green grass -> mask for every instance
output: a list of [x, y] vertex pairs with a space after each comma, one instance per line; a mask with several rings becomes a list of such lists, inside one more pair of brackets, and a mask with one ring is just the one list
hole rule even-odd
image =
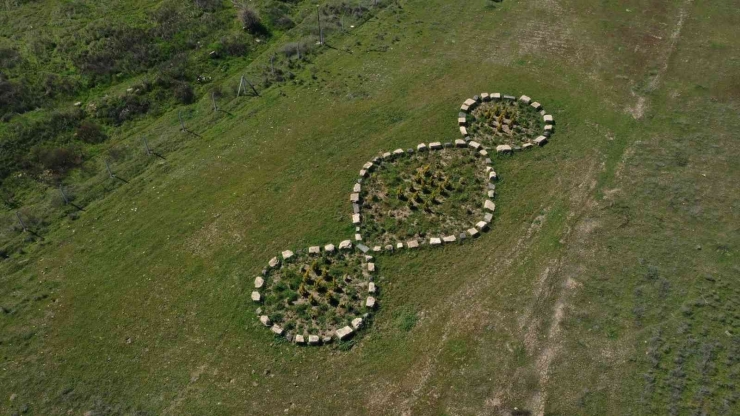
[[[74, 173], [71, 182], [80, 200], [96, 191], [76, 220], [58, 208], [44, 238], [15, 245], [23, 249], [0, 264], [0, 413], [11, 414], [26, 404], [32, 414], [209, 414], [389, 414], [508, 414], [515, 407], [551, 415], [733, 414], [738, 412], [738, 231], [738, 82], [739, 46], [733, 5], [714, 2], [599, 2], [575, 0], [548, 3], [519, 1], [459, 3], [409, 0], [387, 9], [334, 43], [296, 76], [303, 81], [267, 88], [262, 97], [221, 102], [226, 113], [212, 114], [207, 97], [186, 108], [187, 125], [202, 137], [180, 134], [175, 110], [127, 123], [111, 134], [129, 147], [131, 156], [117, 168], [128, 183], [108, 181], [99, 166]], [[558, 132], [546, 147], [493, 160], [499, 176], [497, 210], [491, 232], [471, 243], [380, 257], [382, 303], [369, 330], [342, 351], [322, 348], [299, 348], [274, 338], [255, 318], [249, 298], [254, 277], [279, 250], [340, 241], [352, 235], [347, 197], [360, 166], [382, 150], [457, 138], [455, 111], [466, 97], [492, 90], [536, 98], [558, 121]], [[135, 150], [144, 133], [167, 160], [146, 158]], [[42, 2], [21, 6], [17, 14], [43, 25]], [[32, 184], [21, 186], [33, 201], [50, 201], [54, 191]], [[639, 120], [626, 110], [637, 102], [635, 94], [644, 94], [646, 106]], [[110, 6], [119, 13], [146, 13], [131, 1]], [[224, 79], [236, 83], [249, 62], [231, 67]], [[25, 235], [9, 229], [13, 218], [3, 223], [3, 239], [22, 239]], [[673, 49], [669, 45], [682, 9], [685, 16]], [[657, 75], [659, 80], [654, 89], [641, 88]]]

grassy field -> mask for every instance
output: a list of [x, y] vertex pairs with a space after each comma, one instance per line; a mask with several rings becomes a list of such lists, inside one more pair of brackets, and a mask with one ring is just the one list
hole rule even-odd
[[[101, 158], [65, 179], [85, 211], [53, 205], [56, 189], [28, 185], [24, 199], [54, 213], [40, 239], [13, 229], [13, 210], [5, 209], [2, 236], [17, 248], [0, 266], [0, 414], [175, 414], [664, 415], [740, 414], [740, 273], [739, 163], [740, 49], [737, 4], [731, 1], [472, 0], [467, 2], [403, 0], [386, 4], [366, 24], [327, 36], [328, 45], [296, 73], [296, 81], [277, 84], [248, 99], [225, 96], [216, 115], [205, 92], [192, 105], [164, 107], [161, 114], [130, 121], [109, 130], [110, 140], [130, 150], [115, 167], [125, 182], [108, 179]], [[546, 147], [493, 160], [499, 179], [493, 229], [475, 242], [378, 258], [381, 303], [370, 327], [351, 348], [300, 348], [277, 339], [257, 321], [250, 298], [254, 276], [281, 250], [338, 242], [353, 235], [348, 197], [361, 165], [381, 151], [458, 138], [456, 119], [461, 101], [483, 91], [530, 95], [555, 116], [558, 131]], [[225, 86], [237, 84], [241, 73], [261, 73], [279, 39], [255, 57], [235, 61], [216, 79]], [[143, 156], [139, 135], [146, 135], [164, 159]], [[118, 1], [117, 13], [145, 13], [135, 1]], [[180, 133], [176, 110], [182, 109], [188, 126], [198, 136]], [[11, 12], [30, 14], [46, 2], [30, 2]]]

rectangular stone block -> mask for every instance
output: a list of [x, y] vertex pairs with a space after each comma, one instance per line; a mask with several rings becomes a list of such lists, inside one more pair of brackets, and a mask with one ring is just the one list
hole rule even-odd
[[271, 331], [277, 335], [282, 335], [283, 331], [283, 330], [280, 326], [276, 325], [274, 325], [271, 327]]
[[486, 221], [488, 223], [492, 222], [493, 216], [493, 214], [491, 213], [486, 213], [484, 217], [484, 221]]
[[298, 344], [305, 344], [305, 339], [303, 335], [296, 335], [295, 338], [295, 343]]
[[345, 240], [341, 242], [340, 241], [339, 248], [340, 250], [349, 249], [353, 248], [352, 247], [352, 242], [349, 240]]
[[470, 98], [471, 99], [467, 99], [464, 103], [464, 105], [471, 106], [475, 105], [476, 103], [476, 101], [474, 99]]
[[494, 93], [490, 95], [491, 99], [491, 100], [496, 101], [500, 101], [501, 99], [501, 94], [499, 93]]
[[490, 97], [489, 93], [482, 93], [481, 95], [481, 99], [483, 102], [487, 102], [490, 101]]
[[336, 247], [332, 244], [327, 244], [326, 246], [325, 244], [324, 250], [329, 253], [334, 252], [335, 248]]
[[259, 319], [262, 324], [267, 327], [271, 326], [271, 322], [268, 316], [266, 315], [261, 315]]
[[467, 232], [470, 236], [474, 238], [480, 235], [479, 231], [475, 228], [471, 228], [467, 230]]
[[419, 247], [419, 244], [417, 240], [409, 240], [407, 243], [407, 247], [410, 249], [417, 248]]
[[353, 203], [358, 203], [360, 199], [360, 194], [358, 193], [352, 193], [350, 196], [350, 201]]
[[543, 120], [548, 124], [553, 124], [554, 122], [553, 116], [548, 114], [549, 115], [544, 115]]
[[433, 237], [435, 238], [430, 238], [430, 240], [429, 244], [433, 246], [436, 245], [440, 245], [442, 244], [442, 240], [439, 238]]
[[467, 119], [465, 117], [462, 117], [458, 118], [458, 125], [461, 126], [465, 126], [467, 123]]
[[368, 263], [367, 266], [368, 272], [375, 272], [375, 264], [373, 263]]
[[494, 202], [490, 200], [486, 200], [484, 203], [484, 209], [489, 211], [494, 212], [496, 207]]
[[427, 148], [426, 144], [422, 143], [418, 144], [420, 145], [417, 145], [417, 151], [426, 151], [427, 149]]
[[432, 150], [438, 150], [442, 149], [442, 145], [441, 142], [433, 142], [429, 144], [429, 148]]
[[319, 336], [315, 335], [309, 335], [308, 340], [308, 344], [311, 345], [318, 345], [319, 343]]
[[346, 327], [341, 328], [336, 331], [336, 337], [340, 340], [344, 340], [350, 337], [353, 333], [354, 332], [352, 328], [348, 326], [344, 326]]
[[449, 235], [451, 236], [447, 236], [443, 237], [443, 241], [446, 243], [452, 243], [456, 241], [456, 237], [453, 235]]
[[471, 141], [467, 143], [469, 147], [475, 150], [478, 150], [481, 146], [478, 142], [474, 141], [471, 140]]
[[464, 140], [460, 139], [456, 139], [455, 142], [455, 146], [460, 148], [468, 146], [467, 145], [467, 144]]
[[370, 309], [372, 309], [375, 307], [376, 301], [374, 297], [368, 297], [366, 300], [366, 302], [365, 306]]
[[467, 130], [465, 126], [460, 126], [459, 129], [462, 136], [467, 136], [468, 134]]
[[363, 321], [363, 319], [359, 317], [357, 317], [351, 321], [352, 326], [355, 330], [359, 329], [362, 325]]
[[352, 223], [356, 225], [361, 223], [361, 215], [359, 214], [353, 214], [352, 217]]
[[254, 280], [254, 286], [257, 290], [258, 289], [262, 288], [264, 284], [264, 280], [261, 276], [257, 276]]
[[373, 294], [376, 293], [376, 286], [374, 282], [369, 282], [368, 287], [368, 292]]
[[529, 105], [534, 108], [536, 111], [540, 111], [542, 108], [541, 104], [538, 102], [534, 102]]
[[525, 95], [522, 95], [519, 99], [519, 101], [525, 104], [530, 104], [531, 100], [531, 98]]
[[496, 148], [497, 153], [508, 153], [512, 152], [512, 150], [511, 146], [507, 145], [497, 145]]
[[480, 221], [476, 224], [476, 228], [480, 230], [481, 231], [485, 231], [487, 228], [488, 230], [488, 223], [484, 221]]
[[290, 250], [286, 250], [281, 253], [284, 260], [287, 260], [293, 257], [294, 255], [294, 253]]
[[542, 146], [547, 143], [547, 137], [545, 136], [538, 136], [534, 141], [535, 144], [539, 146]]

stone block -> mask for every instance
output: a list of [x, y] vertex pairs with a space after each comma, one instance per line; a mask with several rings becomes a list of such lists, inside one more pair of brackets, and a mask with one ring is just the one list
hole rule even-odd
[[363, 244], [357, 244], [357, 248], [364, 253], [366, 253], [370, 250], [369, 247]]
[[490, 171], [488, 175], [489, 181], [494, 181], [498, 179], [497, 174], [495, 171]]
[[488, 222], [486, 223], [491, 223], [493, 219], [493, 214], [491, 213], [486, 213], [484, 217], [484, 221]]
[[363, 177], [363, 178], [368, 176], [368, 174], [367, 170], [363, 169], [361, 171], [360, 169], [359, 176], [362, 177]]
[[400, 242], [396, 244], [396, 248], [399, 249], [403, 249], [404, 245], [403, 247], [403, 243]]
[[449, 235], [451, 236], [447, 236], [443, 237], [443, 241], [446, 243], [452, 243], [456, 241], [456, 237], [453, 235]]
[[361, 215], [359, 214], [353, 214], [352, 217], [352, 223], [356, 225], [361, 223]]
[[309, 335], [308, 338], [308, 344], [311, 345], [318, 345], [319, 343], [319, 336], [317, 335]]
[[419, 247], [419, 244], [417, 240], [409, 240], [407, 243], [407, 247], [410, 249], [417, 248]]
[[271, 326], [271, 321], [267, 315], [261, 315], [259, 319], [262, 324], [267, 327]]
[[474, 238], [479, 236], [480, 235], [479, 231], [475, 228], [471, 228], [467, 230], [467, 232], [470, 236]]
[[476, 104], [476, 100], [469, 98], [464, 103], [464, 105], [471, 106], [475, 105]]
[[466, 141], [461, 139], [456, 139], [455, 142], [455, 146], [460, 148], [468, 146], [467, 145]]
[[367, 163], [363, 165], [363, 169], [370, 171], [373, 167], [374, 166], [372, 162], [367, 162]]
[[377, 288], [374, 282], [369, 282], [368, 287], [368, 292], [373, 294], [376, 293]]
[[372, 309], [375, 307], [376, 303], [376, 302], [375, 298], [371, 296], [366, 299], [366, 303], [365, 306], [370, 309]]
[[419, 143], [421, 144], [417, 145], [417, 150], [421, 152], [422, 151], [426, 151], [427, 149], [427, 148], [426, 144], [423, 143]]
[[467, 136], [468, 134], [467, 130], [465, 126], [460, 126], [459, 129], [462, 136]]
[[290, 250], [286, 250], [281, 253], [283, 259], [286, 260], [287, 260], [293, 257], [294, 255], [294, 253]]
[[536, 111], [540, 111], [542, 108], [541, 104], [538, 102], [534, 102], [529, 105], [534, 108]]
[[329, 253], [334, 252], [335, 248], [336, 247], [332, 244], [328, 244], [324, 246], [324, 250]]
[[364, 257], [366, 262], [372, 262], [374, 258], [372, 255], [365, 255]]
[[361, 327], [363, 323], [363, 319], [359, 317], [356, 318], [351, 321], [351, 323], [352, 327], [356, 330], [360, 328]]
[[254, 282], [254, 287], [257, 289], [259, 289], [263, 287], [264, 285], [264, 279], [260, 276], [256, 276]]
[[374, 251], [372, 252], [378, 252], [382, 251], [382, 247], [378, 245], [379, 246], [374, 246], [372, 250]]
[[490, 101], [490, 97], [489, 93], [482, 93], [480, 97], [483, 102], [487, 102]]
[[385, 246], [385, 250], [388, 251], [393, 251], [394, 249], [393, 245], [388, 244], [388, 245]]
[[358, 203], [354, 203], [352, 204], [353, 210], [353, 214], [359, 214], [360, 212], [360, 205]]
[[493, 190], [488, 190], [487, 192], [487, 196], [490, 198], [494, 198], [495, 194], [495, 191]]
[[320, 254], [320, 246], [310, 246], [308, 250], [309, 254], [316, 255]]
[[527, 150], [532, 148], [533, 146], [533, 144], [531, 143], [526, 143], [522, 145], [523, 150]]
[[475, 150], [478, 150], [481, 146], [478, 142], [474, 141], [471, 140], [471, 141], [466, 144], [471, 148]]
[[355, 241], [360, 242], [358, 241], [362, 241], [362, 237], [361, 234], [357, 233], [354, 235]]
[[544, 115], [543, 119], [546, 124], [554, 124], [554, 120], [552, 115], [546, 114], [548, 115]]
[[353, 186], [353, 193], [360, 193], [361, 191], [361, 184], [357, 183]]
[[502, 98], [507, 101], [515, 101], [517, 97], [509, 95], [504, 95]]
[[393, 151], [393, 155], [396, 156], [400, 156], [405, 154], [404, 150], [402, 149], [397, 149]]
[[358, 193], [352, 193], [350, 196], [350, 202], [354, 203], [358, 203], [360, 199], [360, 194]]
[[467, 122], [466, 118], [464, 117], [459, 117], [458, 120], [458, 125], [461, 126], [466, 126]]
[[374, 263], [369, 263], [368, 262], [367, 267], [368, 272], [375, 272], [376, 268]]
[[533, 142], [539, 146], [542, 146], [547, 143], [547, 137], [545, 136], [538, 136]]
[[280, 263], [278, 258], [277, 257], [273, 257], [268, 263], [271, 268], [273, 268], [277, 267]]
[[494, 93], [490, 95], [491, 100], [496, 101], [500, 101], [501, 99], [501, 94], [499, 93]]
[[525, 104], [530, 104], [531, 100], [531, 98], [525, 95], [523, 95], [519, 98], [519, 102], [520, 101]]
[[305, 339], [303, 335], [296, 335], [295, 338], [295, 343], [298, 344], [305, 344]]
[[488, 152], [484, 149], [481, 149], [478, 153], [481, 157], [485, 157], [488, 156]]
[[384, 159], [388, 159], [393, 155], [390, 152], [386, 152], [382, 154], [382, 158]]
[[552, 134], [553, 130], [554, 130], [554, 126], [551, 124], [547, 124], [544, 129], [545, 134]]
[[488, 223], [484, 221], [478, 221], [480, 222], [476, 223], [476, 228], [480, 230], [480, 231], [484, 231], [488, 229]]
[[469, 106], [465, 104], [463, 104], [462, 106], [461, 104], [460, 110], [463, 112], [468, 112], [469, 110]]
[[354, 333], [353, 329], [349, 326], [344, 326], [346, 327], [341, 328], [336, 331], [336, 337], [340, 340], [344, 340], [349, 338]]
[[429, 144], [429, 148], [432, 150], [438, 150], [442, 149], [442, 145], [441, 142], [433, 142]]
[[277, 325], [273, 325], [271, 328], [271, 331], [277, 335], [282, 335], [283, 333], [283, 328]]
[[436, 245], [441, 245], [442, 243], [442, 242], [441, 238], [433, 237], [435, 238], [430, 238], [430, 242], [429, 244], [433, 246]]
[[340, 241], [339, 248], [341, 250], [348, 250], [352, 248], [352, 242], [349, 240], [345, 240], [341, 242]]
[[495, 203], [490, 200], [486, 200], [484, 203], [484, 209], [489, 211], [494, 212], [495, 210]]
[[496, 148], [497, 153], [508, 153], [512, 152], [512, 150], [511, 146], [507, 145], [497, 145]]
[[257, 291], [253, 291], [251, 294], [251, 299], [255, 302], [260, 302], [261, 300], [261, 294]]

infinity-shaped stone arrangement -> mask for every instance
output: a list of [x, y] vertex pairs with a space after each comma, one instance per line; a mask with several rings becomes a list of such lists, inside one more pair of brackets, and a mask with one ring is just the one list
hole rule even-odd
[[[545, 145], [554, 131], [554, 119], [538, 104], [525, 95], [518, 98], [498, 93], [483, 93], [463, 102], [458, 115], [458, 125], [463, 138], [450, 142], [421, 143], [414, 149], [399, 149], [381, 154], [364, 164], [350, 195], [353, 211], [351, 217], [355, 230], [354, 242], [346, 240], [337, 245], [313, 246], [295, 253], [288, 249], [270, 260], [267, 267], [255, 279], [251, 300], [258, 304], [257, 313], [260, 322], [278, 336], [284, 336], [291, 342], [301, 345], [319, 345], [350, 338], [365, 325], [377, 305], [377, 269], [372, 254], [431, 246], [439, 246], [476, 238], [490, 229], [495, 209], [495, 182], [499, 179], [489, 156], [490, 148], [503, 155]], [[466, 172], [468, 176], [459, 176], [454, 172]]]

